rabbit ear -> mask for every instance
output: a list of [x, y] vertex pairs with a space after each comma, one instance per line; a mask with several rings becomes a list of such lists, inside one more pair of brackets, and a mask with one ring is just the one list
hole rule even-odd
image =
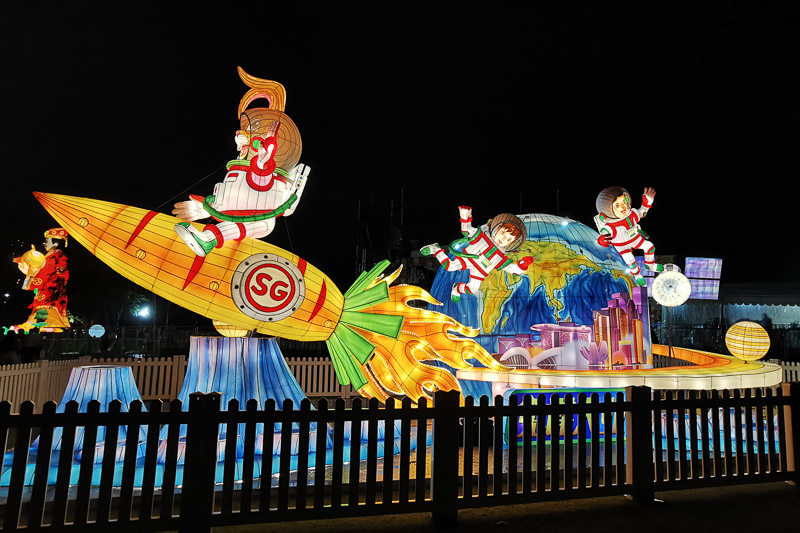
[[274, 81], [261, 79], [247, 74], [241, 67], [237, 67], [239, 75], [243, 82], [250, 88], [241, 99], [238, 109], [237, 118], [241, 116], [242, 112], [246, 109], [249, 104], [258, 99], [265, 99], [269, 101], [269, 108], [284, 112], [286, 100], [286, 92], [283, 85]]

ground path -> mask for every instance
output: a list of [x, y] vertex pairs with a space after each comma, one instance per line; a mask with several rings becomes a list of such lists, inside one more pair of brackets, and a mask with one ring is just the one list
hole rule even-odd
[[413, 532], [417, 533], [447, 531], [470, 532], [500, 532], [583, 533], [595, 532], [634, 533], [680, 533], [717, 531], [724, 532], [780, 533], [798, 531], [800, 520], [800, 488], [780, 482], [729, 487], [664, 492], [655, 494], [662, 501], [649, 506], [636, 504], [622, 497], [609, 497], [464, 510], [459, 513], [459, 524], [455, 528], [435, 529], [428, 513], [375, 517], [353, 518], [214, 528], [214, 533], [296, 532]]

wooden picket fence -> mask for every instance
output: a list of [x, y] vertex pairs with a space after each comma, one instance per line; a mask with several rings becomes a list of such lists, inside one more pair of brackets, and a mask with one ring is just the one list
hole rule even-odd
[[[800, 404], [797, 397], [789, 399], [789, 389], [794, 394], [800, 394], [800, 383], [784, 384], [782, 389], [749, 389], [745, 390], [665, 392], [654, 397], [648, 410], [655, 415], [652, 434], [655, 450], [653, 468], [655, 472], [654, 490], [670, 490], [737, 483], [790, 480], [797, 480], [786, 473], [795, 471], [800, 452]], [[663, 422], [657, 423], [659, 415]]]
[[23, 401], [30, 400], [40, 407], [47, 401], [59, 401], [64, 392], [71, 372], [76, 365], [76, 361], [72, 360], [64, 361], [48, 361], [44, 360], [33, 363], [5, 365], [0, 368], [0, 399], [7, 401], [18, 408]]
[[56, 361], [43, 360], [31, 363], [0, 366], [0, 399], [9, 401], [16, 410], [24, 400], [32, 400], [40, 411], [47, 401], [60, 402], [73, 368], [80, 366], [95, 365], [130, 365], [141, 396], [145, 400], [159, 399], [168, 400], [176, 397], [183, 382], [186, 365], [185, 356], [180, 355], [169, 358], [125, 359], [113, 359], [93, 358], [85, 356], [77, 359]]
[[[354, 400], [348, 409], [340, 398], [331, 410], [325, 398], [313, 409], [308, 398], [296, 409], [289, 400], [278, 408], [271, 399], [263, 407], [251, 400], [242, 411], [235, 400], [223, 410], [220, 394], [192, 394], [187, 412], [174, 401], [167, 412], [157, 400], [144, 412], [140, 401], [132, 404], [129, 412], [121, 412], [117, 401], [104, 413], [96, 401], [82, 414], [73, 401], [64, 413], [55, 413], [55, 404], [47, 403], [42, 414], [34, 414], [32, 403], [23, 403], [20, 414], [11, 414], [8, 402], [0, 403], [0, 438], [9, 450], [2, 470], [8, 485], [0, 488], [0, 517], [3, 531], [140, 531], [175, 530], [201, 533], [217, 526], [355, 516], [429, 512], [436, 523], [455, 523], [459, 509], [626, 494], [638, 501], [651, 501], [657, 491], [784, 480], [796, 482], [800, 447], [800, 383], [781, 388], [720, 394], [707, 392], [661, 395], [646, 387], [629, 387], [624, 393], [566, 396], [563, 403], [525, 396], [520, 405], [514, 396], [505, 406], [501, 398], [461, 401], [458, 392], [436, 392], [432, 406], [423, 400], [418, 404]], [[90, 452], [73, 464], [75, 434], [80, 427], [85, 442], [95, 442], [99, 427], [106, 427], [105, 449], [116, 449], [121, 427], [128, 429], [123, 453], [105, 453], [98, 462]], [[256, 428], [263, 424], [263, 450], [278, 450], [265, 462], [279, 465], [276, 474], [257, 457]], [[61, 450], [54, 480], [48, 470], [55, 428], [61, 428]], [[220, 481], [218, 454], [234, 457], [240, 438], [219, 441], [222, 433], [242, 438], [243, 461], [223, 461]], [[348, 425], [366, 437], [362, 446], [344, 447]], [[379, 426], [395, 429], [395, 443], [378, 441]], [[332, 443], [330, 466], [321, 452], [310, 461], [312, 444], [324, 451], [328, 440]], [[27, 455], [34, 435], [40, 436], [35, 461]], [[120, 481], [114, 481], [117, 457], [122, 461]], [[139, 427], [148, 428], [146, 442], [138, 442]], [[186, 441], [179, 440], [180, 425], [186, 426]], [[137, 462], [136, 451], [144, 447], [144, 457]]]
[[782, 381], [787, 383], [800, 381], [800, 362], [786, 362], [779, 360], [770, 360], [769, 362], [780, 365], [782, 369], [783, 373], [783, 377]]
[[358, 395], [350, 385], [341, 386], [335, 373], [332, 361], [328, 358], [312, 357], [287, 357], [286, 361], [291, 371], [297, 380], [301, 388], [308, 397], [314, 398], [319, 397], [339, 398], [348, 399]]
[[[180, 392], [186, 370], [186, 355], [177, 355], [172, 357], [144, 358], [139, 359], [123, 358], [104, 358], [82, 357], [73, 360], [51, 361], [44, 360], [31, 363], [0, 366], [0, 400], [9, 401], [16, 410], [24, 400], [32, 400], [39, 411], [46, 401], [60, 401], [65, 390], [72, 369], [78, 366], [95, 365], [117, 365], [130, 366], [142, 400], [174, 400]], [[351, 386], [341, 386], [336, 378], [332, 362], [328, 358], [305, 357], [296, 358], [290, 357], [285, 360], [306, 395], [313, 398], [326, 397], [350, 399], [355, 394]]]

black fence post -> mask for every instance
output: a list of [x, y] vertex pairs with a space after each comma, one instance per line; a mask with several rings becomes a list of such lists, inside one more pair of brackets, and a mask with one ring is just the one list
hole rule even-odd
[[[654, 479], [652, 433], [652, 392], [650, 387], [644, 386], [628, 386], [626, 390], [626, 396], [630, 406], [630, 410], [626, 419], [626, 478], [631, 484], [630, 498], [637, 503], [650, 503], [654, 501]], [[657, 419], [654, 423], [661, 423]]]
[[457, 524], [458, 518], [458, 504], [459, 478], [458, 474], [459, 460], [459, 418], [458, 410], [460, 402], [460, 395], [458, 391], [437, 391], [434, 396], [434, 411], [432, 429], [433, 446], [431, 456], [431, 497], [433, 504], [432, 519], [435, 524], [441, 526], [448, 526]]
[[207, 394], [197, 392], [190, 394], [182, 488], [180, 522], [179, 532], [184, 533], [210, 533], [213, 508], [217, 459], [217, 449], [219, 438], [219, 416], [222, 395], [216, 392]]
[[783, 383], [784, 396], [788, 391], [789, 401], [789, 413], [785, 415], [786, 431], [787, 467], [788, 471], [793, 472], [793, 478], [791, 481], [798, 488], [800, 488], [800, 473], [797, 472], [800, 467], [800, 382]]

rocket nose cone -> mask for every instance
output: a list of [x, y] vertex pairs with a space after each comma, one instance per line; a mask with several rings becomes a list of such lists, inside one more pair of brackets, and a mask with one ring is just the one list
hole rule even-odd
[[[33, 194], [36, 200], [49, 212], [50, 212], [49, 206], [52, 206], [57, 195], [50, 193], [34, 191]], [[58, 203], [57, 201], [54, 203]]]
[[35, 190], [32, 194], [38, 202], [44, 206], [52, 202], [57, 195], [51, 193], [36, 191]]

